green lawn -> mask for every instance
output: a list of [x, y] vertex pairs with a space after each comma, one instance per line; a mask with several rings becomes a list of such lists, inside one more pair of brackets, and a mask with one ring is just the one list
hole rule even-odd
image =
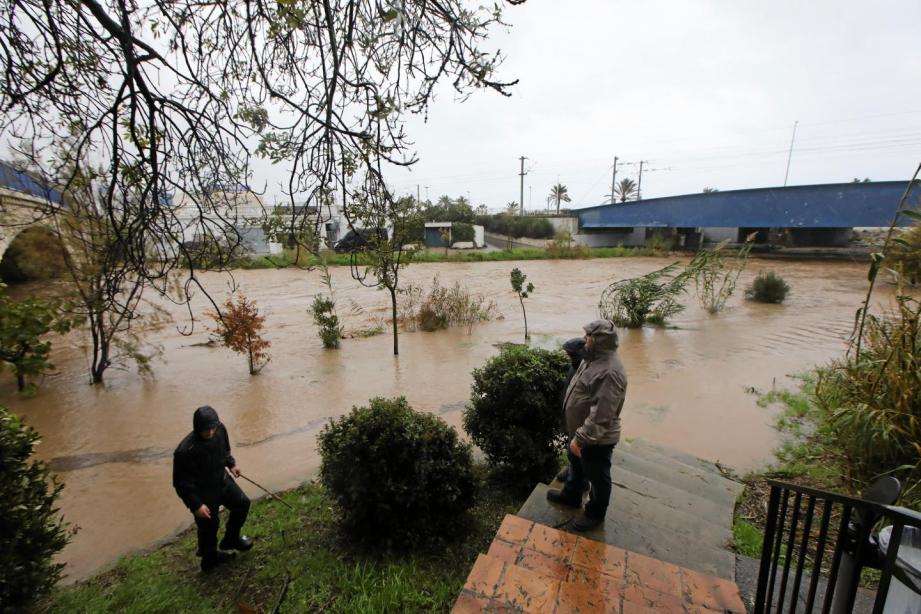
[[460, 536], [410, 553], [389, 552], [355, 546], [337, 531], [335, 508], [320, 486], [308, 484], [281, 496], [298, 511], [294, 512], [270, 498], [254, 502], [244, 531], [258, 541], [251, 552], [238, 554], [235, 561], [204, 576], [199, 571], [194, 530], [186, 531], [177, 541], [148, 553], [126, 557], [109, 571], [77, 585], [59, 590], [38, 604], [38, 612], [237, 612], [238, 603], [271, 613], [286, 581], [290, 577], [281, 612], [449, 612], [478, 553], [485, 552], [505, 514], [516, 512], [523, 500], [488, 482], [482, 470], [478, 503], [459, 528]]
[[[655, 256], [665, 255], [668, 253], [645, 247], [630, 248], [626, 247], [586, 248], [574, 247], [557, 251], [535, 248], [517, 248], [487, 252], [474, 250], [466, 251], [453, 251], [446, 254], [440, 249], [422, 250], [407, 257], [409, 262], [426, 262], [430, 263], [455, 262], [511, 261], [526, 260], [605, 258]], [[318, 266], [322, 259], [305, 251], [298, 256], [292, 251], [287, 251], [282, 256], [258, 257], [236, 261], [233, 267], [245, 269], [278, 268], [293, 266], [296, 259], [300, 266]], [[351, 262], [350, 254], [340, 254], [330, 251], [324, 251], [321, 258], [330, 266], [348, 266]], [[357, 263], [364, 266], [370, 262], [360, 254], [357, 259]]]

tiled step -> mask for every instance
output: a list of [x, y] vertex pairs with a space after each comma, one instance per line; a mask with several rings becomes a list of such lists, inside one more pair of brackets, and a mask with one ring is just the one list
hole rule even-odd
[[673, 612], [705, 614], [719, 612], [745, 612], [738, 589], [734, 583], [551, 528], [509, 514], [504, 520], [487, 554], [478, 558], [452, 611], [458, 614], [489, 611], [508, 611], [544, 613], [603, 612], [630, 614], [641, 612]]
[[[617, 445], [612, 470], [613, 490], [604, 525], [585, 534], [589, 538], [722, 578], [734, 579], [735, 557], [726, 548], [732, 541], [731, 528], [735, 499], [742, 485], [723, 476], [715, 465], [641, 440], [635, 440]], [[579, 511], [546, 501], [547, 485], [538, 484], [518, 513], [522, 517], [552, 527], [564, 527]]]
[[[603, 525], [586, 533], [589, 538], [664, 560], [706, 573], [729, 579], [733, 577], [735, 562], [731, 553], [723, 549], [731, 537], [728, 529], [721, 529], [645, 500], [635, 493], [615, 488], [611, 503]], [[579, 511], [549, 503], [546, 499], [547, 485], [538, 484], [518, 513], [522, 517], [552, 527], [564, 527]]]

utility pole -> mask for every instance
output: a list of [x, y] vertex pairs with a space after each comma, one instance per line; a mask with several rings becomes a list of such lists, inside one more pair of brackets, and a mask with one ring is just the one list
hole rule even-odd
[[420, 186], [421, 185], [417, 184], [417, 197], [416, 202], [417, 206], [421, 204], [420, 195]]
[[522, 216], [524, 215], [523, 195], [523, 182], [525, 174], [524, 167], [524, 162], [527, 158], [521, 155], [520, 160], [521, 167], [519, 175], [520, 175], [520, 190], [519, 211], [519, 215]]
[[610, 198], [611, 196], [611, 204], [615, 204], [615, 197], [616, 175], [616, 169], [618, 161], [618, 157], [615, 155], [614, 160], [612, 175], [611, 193]]
[[641, 200], [641, 186], [642, 180], [643, 166], [646, 161], [639, 161], [639, 168], [637, 188], [637, 201]]
[[533, 186], [529, 185], [529, 207], [532, 206], [532, 200], [533, 196], [532, 189]]
[[793, 132], [790, 145], [787, 164], [785, 175], [784, 183], [784, 187], [787, 187], [787, 182], [790, 166], [794, 144], [798, 120], [794, 122]]

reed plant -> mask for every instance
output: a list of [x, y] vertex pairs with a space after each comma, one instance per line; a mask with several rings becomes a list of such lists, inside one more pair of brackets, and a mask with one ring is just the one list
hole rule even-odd
[[844, 358], [819, 371], [815, 392], [815, 403], [825, 416], [823, 428], [848, 460], [846, 467], [850, 480], [866, 483], [881, 475], [890, 474], [900, 478], [904, 485], [903, 499], [918, 500], [921, 496], [918, 486], [921, 475], [921, 302], [898, 292], [896, 310], [880, 316], [868, 315], [863, 332], [861, 353], [851, 352]]

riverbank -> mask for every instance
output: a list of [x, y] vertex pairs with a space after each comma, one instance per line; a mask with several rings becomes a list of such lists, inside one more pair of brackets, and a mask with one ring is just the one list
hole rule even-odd
[[[657, 256], [665, 256], [668, 252], [644, 247], [627, 247], [585, 248], [573, 246], [556, 249], [545, 249], [534, 247], [517, 247], [510, 249], [487, 251], [432, 248], [404, 252], [407, 262], [418, 263], [457, 263], [537, 260], [565, 260], [597, 258], [615, 258]], [[287, 250], [282, 254], [275, 256], [263, 256], [241, 259], [232, 263], [231, 268], [254, 269], [284, 268], [297, 266], [304, 267], [312, 267], [324, 264], [328, 266], [350, 266], [353, 262], [351, 254], [325, 250], [318, 255], [303, 251]], [[359, 252], [355, 257], [354, 263], [363, 266], [371, 265], [371, 259]]]
[[236, 611], [240, 605], [269, 613], [282, 600], [282, 611], [303, 612], [313, 611], [340, 612], [374, 611], [427, 612], [450, 610], [478, 553], [486, 550], [505, 514], [516, 512], [523, 501], [492, 481], [482, 466], [476, 467], [480, 484], [478, 500], [454, 539], [431, 544], [414, 552], [383, 552], [356, 546], [338, 531], [337, 512], [322, 486], [312, 482], [280, 494], [295, 511], [268, 497], [254, 502], [244, 531], [257, 540], [253, 551], [238, 554], [234, 561], [207, 574], [199, 572], [194, 528], [184, 531], [175, 541], [150, 551], [124, 557], [111, 569], [72, 586], [59, 589], [38, 604], [37, 612], [171, 612]]
[[[385, 321], [390, 312], [388, 295], [353, 281], [348, 267], [332, 267], [330, 273], [342, 324], [349, 333], [383, 323], [384, 335], [345, 339], [339, 350], [324, 350], [307, 310], [315, 293], [328, 293], [320, 272], [295, 269], [236, 271], [232, 279], [264, 312], [272, 362], [257, 376], [248, 375], [245, 358], [210, 343], [207, 321], [190, 323], [189, 312], [197, 318], [214, 308], [199, 291], [188, 309], [151, 296], [173, 322], [146, 334], [147, 342], [163, 347], [162, 359], [152, 362], [153, 378], [142, 378], [130, 370], [110, 370], [104, 388], [86, 384], [86, 338], [78, 330], [54, 341], [51, 359], [56, 367], [32, 398], [17, 394], [13, 377], [0, 378], [0, 398], [43, 436], [36, 452], [64, 482], [60, 503], [65, 519], [81, 529], [57, 560], [67, 563], [65, 583], [83, 580], [125, 554], [150, 546], [188, 527], [190, 519], [170, 485], [172, 450], [189, 431], [193, 409], [205, 403], [216, 408], [229, 431], [235, 457], [247, 473], [274, 491], [294, 487], [317, 471], [316, 436], [325, 423], [376, 396], [406, 396], [412, 406], [459, 426], [472, 382], [470, 374], [498, 352], [497, 344], [523, 340], [522, 308], [508, 281], [511, 267], [519, 266], [536, 288], [525, 304], [533, 344], [550, 349], [578, 334], [580, 325], [597, 318], [597, 302], [609, 282], [659, 270], [678, 257], [545, 260], [513, 265], [507, 262], [414, 264], [401, 273], [401, 284], [430, 288], [436, 275], [444, 288], [457, 283], [492, 300], [503, 317], [466, 329], [400, 333], [400, 355], [393, 356], [393, 340]], [[620, 352], [630, 378], [630, 393], [624, 408], [624, 433], [746, 472], [766, 464], [779, 438], [772, 425], [776, 408], [760, 409], [747, 388], [769, 389], [791, 372], [801, 372], [840, 355], [852, 326], [854, 305], [866, 294], [866, 267], [847, 263], [773, 262], [768, 266], [791, 284], [792, 292], [783, 306], [746, 302], [741, 292], [767, 264], [751, 261], [725, 311], [713, 317], [690, 295], [681, 298], [688, 308], [673, 319], [673, 327], [621, 331]], [[230, 292], [227, 275], [203, 272], [198, 278], [219, 304]], [[100, 512], [122, 508], [126, 500], [139, 510], [157, 510], [139, 524], [133, 516]], [[884, 306], [891, 290], [881, 287], [878, 297]], [[259, 493], [243, 485], [250, 497]]]

